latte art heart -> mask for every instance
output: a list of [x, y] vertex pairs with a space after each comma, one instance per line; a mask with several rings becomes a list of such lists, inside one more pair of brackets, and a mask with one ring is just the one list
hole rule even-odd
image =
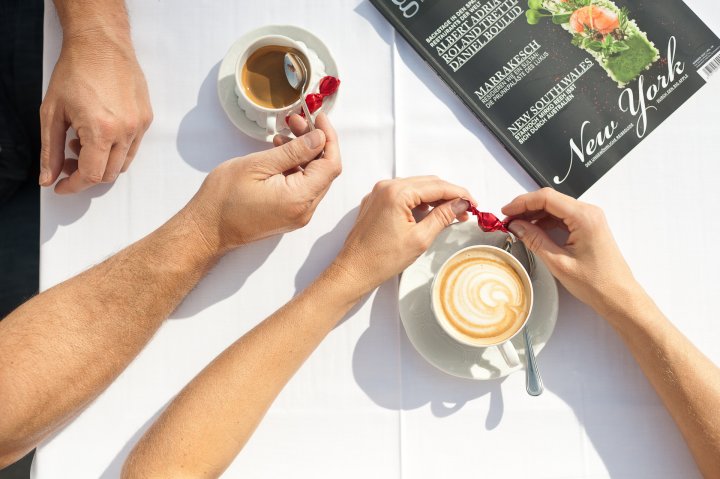
[[523, 324], [528, 314], [528, 298], [526, 292], [526, 288], [520, 276], [510, 264], [491, 250], [473, 250], [460, 255], [446, 264], [439, 276], [435, 300], [446, 325], [473, 342], [480, 344], [495, 344], [512, 337]]

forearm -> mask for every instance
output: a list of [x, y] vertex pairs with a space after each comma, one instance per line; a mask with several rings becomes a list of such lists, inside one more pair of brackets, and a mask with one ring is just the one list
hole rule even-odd
[[700, 469], [706, 477], [713, 477], [720, 469], [720, 375], [720, 369], [714, 364], [668, 321], [650, 298], [639, 289], [630, 296], [623, 307], [605, 313], [606, 317], [624, 340], [681, 431]]
[[322, 340], [359, 298], [358, 290], [337, 271], [331, 267], [306, 290], [233, 344], [220, 355], [185, 388], [141, 440], [129, 457], [122, 477], [217, 477], [224, 471], [248, 440], [272, 403], [287, 382]]
[[0, 323], [0, 450], [0, 466], [20, 457], [98, 395], [126, 366], [137, 354], [164, 320], [216, 260], [216, 255], [204, 241], [195, 225], [185, 212], [181, 212], [155, 232], [93, 268], [37, 296], [20, 307]]

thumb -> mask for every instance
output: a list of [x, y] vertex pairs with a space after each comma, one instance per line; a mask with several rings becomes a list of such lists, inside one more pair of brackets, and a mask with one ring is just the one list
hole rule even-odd
[[558, 262], [559, 257], [565, 254], [565, 251], [552, 240], [542, 228], [530, 222], [523, 220], [512, 220], [507, 228], [520, 239], [528, 249], [538, 256], [553, 270]]
[[274, 173], [277, 174], [290, 170], [298, 166], [306, 164], [316, 158], [322, 151], [326, 141], [325, 136], [322, 130], [317, 129], [271, 150], [270, 166], [275, 170]]
[[424, 229], [423, 236], [434, 240], [437, 235], [454, 221], [458, 216], [467, 211], [469, 204], [467, 200], [459, 198], [458, 199], [447, 201], [431, 210], [417, 225]]

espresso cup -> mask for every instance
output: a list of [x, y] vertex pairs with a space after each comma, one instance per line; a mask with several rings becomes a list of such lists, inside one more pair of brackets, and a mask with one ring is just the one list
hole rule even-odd
[[[324, 74], [324, 66], [315, 53], [309, 50], [304, 43], [296, 41], [281, 35], [268, 35], [259, 38], [252, 43], [248, 47], [238, 59], [235, 71], [235, 91], [238, 97], [238, 104], [242, 109], [247, 117], [270, 135], [286, 129], [285, 119], [292, 111], [299, 111], [301, 96], [300, 90], [292, 91], [285, 77], [281, 59], [286, 51], [292, 51], [298, 54], [304, 61], [308, 70], [308, 91]], [[270, 101], [260, 101], [258, 96], [252, 91], [248, 81], [249, 76], [247, 67], [249, 59], [254, 59], [253, 54], [265, 52], [274, 56], [272, 63], [272, 72], [276, 72], [272, 78], [259, 77], [257, 84], [268, 89], [270, 98], [274, 94], [284, 98], [293, 91], [295, 95], [289, 105]], [[254, 77], [258, 78], [256, 70]], [[268, 69], [268, 64], [263, 67]]]
[[526, 326], [533, 304], [533, 287], [528, 273], [516, 257], [507, 251], [490, 245], [476, 245], [462, 249], [451, 256], [441, 267], [433, 280], [432, 289], [432, 309], [439, 326], [454, 340], [464, 345], [481, 348], [497, 347], [509, 368], [520, 365], [518, 354], [511, 341]]

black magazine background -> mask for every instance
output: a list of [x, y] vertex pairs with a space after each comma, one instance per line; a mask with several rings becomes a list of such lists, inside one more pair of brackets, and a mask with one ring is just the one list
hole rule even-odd
[[[570, 137], [580, 146], [580, 126], [586, 121], [590, 122], [585, 131], [585, 141], [613, 120], [620, 123], [616, 133], [638, 119], [618, 107], [618, 98], [622, 90], [587, 52], [571, 44], [571, 35], [561, 27], [544, 18], [538, 25], [528, 25], [523, 14], [512, 23], [456, 72], [446, 65], [424, 40], [465, 4], [468, 0], [423, 0], [416, 15], [409, 19], [403, 17], [401, 9], [390, 0], [370, 0], [422, 56], [459, 95], [468, 106], [495, 134], [515, 158], [541, 186], [550, 186], [575, 197], [580, 196], [642, 140], [632, 131], [627, 133], [589, 167], [579, 162], [576, 154], [569, 176], [560, 185], [552, 183], [554, 177], [564, 178], [570, 165]], [[668, 67], [666, 60], [669, 40], [672, 35], [677, 40], [676, 59], [684, 63], [688, 78], [659, 104], [648, 101], [646, 105], [658, 107], [648, 111], [648, 124], [644, 139], [705, 83], [693, 63], [703, 51], [720, 49], [718, 37], [680, 0], [615, 0], [616, 6], [629, 8], [629, 15], [660, 52], [661, 59], [644, 72], [645, 88], [657, 81], [657, 75], [667, 75]], [[522, 145], [507, 132], [507, 127], [585, 58], [590, 58], [594, 64], [576, 83], [575, 98]], [[472, 93], [533, 39], [537, 41], [550, 56], [491, 108], [486, 108]], [[625, 86], [638, 95], [638, 78]], [[527, 0], [518, 0], [518, 6], [527, 11]], [[650, 158], [647, 167], [653, 167]]]

